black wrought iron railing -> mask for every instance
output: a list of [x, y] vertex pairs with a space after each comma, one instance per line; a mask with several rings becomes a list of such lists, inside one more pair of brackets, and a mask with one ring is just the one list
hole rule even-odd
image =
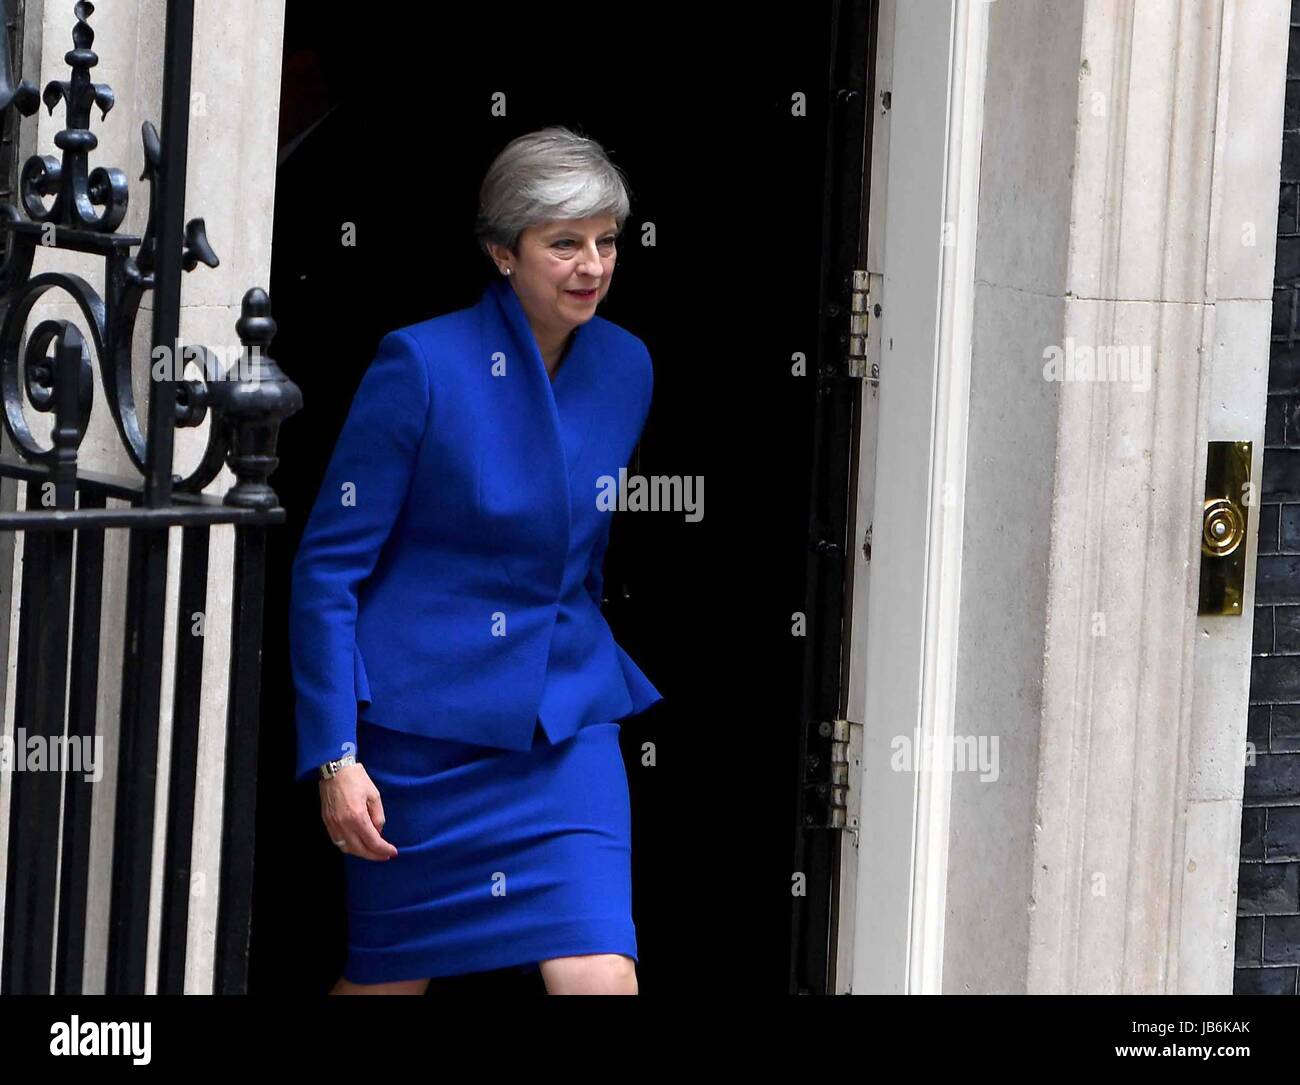
[[[189, 910], [204, 642], [209, 550], [213, 527], [234, 526], [234, 573], [214, 993], [245, 991], [251, 902], [266, 529], [285, 518], [270, 484], [280, 422], [301, 407], [300, 392], [265, 352], [276, 332], [265, 291], [248, 290], [236, 328], [242, 353], [229, 368], [208, 348], [178, 343], [182, 270], [218, 265], [201, 218], [184, 221], [194, 0], [168, 0], [165, 38], [162, 137], [148, 121], [142, 129], [150, 206], [143, 236], [118, 234], [128, 207], [128, 181], [120, 169], [89, 166], [91, 109], [106, 119], [115, 102], [111, 86], [93, 81], [92, 3], [76, 3], [69, 79], [48, 81], [43, 92], [11, 75], [5, 3], [0, 0], [0, 114], [6, 122], [63, 105], [67, 123], [54, 139], [59, 155], [33, 155], [21, 169], [17, 206], [0, 203], [0, 235], [7, 239], [7, 258], [0, 268], [0, 420], [14, 455], [0, 456], [0, 476], [25, 482], [25, 509], [0, 513], [0, 533], [21, 533], [22, 553], [14, 731], [44, 750], [85, 750], [97, 738], [118, 744], [106, 972], [108, 993], [145, 993], [157, 774], [169, 773], [158, 991], [183, 991]], [[85, 960], [92, 784], [65, 756], [60, 765], [12, 772], [0, 990], [6, 993], [81, 992]], [[103, 612], [106, 530], [129, 531], [126, 605], [121, 624], [121, 705], [117, 720], [96, 718], [101, 635], [116, 635], [118, 616]], [[117, 434], [138, 477], [115, 477], [80, 469], [77, 457], [93, 406], [92, 352]], [[170, 527], [183, 528], [169, 764], [158, 763]], [[152, 293], [152, 344], [147, 415], [142, 421], [132, 389], [132, 345], [137, 316], [147, 291]], [[31, 274], [38, 246], [81, 252], [104, 261], [102, 294], [81, 276], [60, 271]], [[204, 424], [210, 426], [201, 461], [186, 477], [173, 474], [174, 430]], [[24, 332], [35, 303], [53, 291], [72, 298], [81, 320], [49, 319]], [[32, 434], [27, 411], [53, 415], [48, 446]], [[227, 464], [236, 480], [222, 498], [203, 494]]]

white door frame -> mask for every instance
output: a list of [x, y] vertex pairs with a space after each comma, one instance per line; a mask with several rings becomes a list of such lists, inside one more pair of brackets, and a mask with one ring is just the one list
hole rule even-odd
[[[855, 878], [845, 878], [837, 953], [853, 967], [840, 970], [840, 990], [861, 993], [937, 993], [941, 988], [950, 783], [944, 757], [929, 771], [918, 756], [922, 750], [948, 751], [953, 729], [974, 257], [988, 7], [987, 0], [881, 0], [869, 216], [869, 257], [872, 299], [882, 310], [870, 340], [881, 370], [879, 388], [865, 387], [858, 508], [849, 686], [849, 719], [863, 722], [859, 831], [846, 836], [845, 849], [857, 848]], [[869, 528], [871, 559], [863, 554]]]

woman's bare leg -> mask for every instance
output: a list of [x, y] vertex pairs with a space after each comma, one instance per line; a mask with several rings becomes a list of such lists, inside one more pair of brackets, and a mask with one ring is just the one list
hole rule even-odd
[[631, 957], [613, 953], [596, 954], [553, 958], [539, 962], [548, 995], [599, 994], [638, 994], [638, 985], [635, 968], [636, 963]]

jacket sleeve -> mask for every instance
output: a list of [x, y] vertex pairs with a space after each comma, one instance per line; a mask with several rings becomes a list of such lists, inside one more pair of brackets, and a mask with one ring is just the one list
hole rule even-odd
[[303, 534], [292, 568], [289, 626], [290, 653], [296, 696], [297, 756], [295, 775], [299, 781], [310, 777], [322, 763], [356, 751], [357, 696], [354, 661], [359, 584], [371, 573], [409, 492], [420, 445], [432, 405], [428, 371], [419, 345], [406, 332], [396, 331], [385, 335], [355, 394]]

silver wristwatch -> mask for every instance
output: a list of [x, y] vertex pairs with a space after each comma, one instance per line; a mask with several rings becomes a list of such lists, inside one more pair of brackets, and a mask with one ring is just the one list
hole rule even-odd
[[354, 755], [349, 754], [339, 759], [326, 762], [320, 766], [320, 778], [324, 780], [333, 778], [338, 772], [343, 767], [357, 763]]

